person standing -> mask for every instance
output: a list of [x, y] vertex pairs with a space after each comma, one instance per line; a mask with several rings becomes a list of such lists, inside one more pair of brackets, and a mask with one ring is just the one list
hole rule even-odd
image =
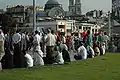
[[49, 64], [53, 64], [53, 60], [54, 60], [53, 56], [54, 52], [54, 48], [56, 40], [54, 35], [52, 34], [50, 29], [48, 29], [48, 32], [46, 40], [46, 54], [47, 52], [46, 57], [46, 63]]
[[89, 29], [87, 32], [87, 45], [90, 45], [88, 46], [93, 47], [93, 40], [92, 35]]
[[41, 39], [41, 38], [38, 31], [35, 31], [35, 35], [33, 39], [33, 63], [35, 66], [40, 65], [42, 65], [40, 66], [44, 65], [43, 56], [43, 51], [42, 53], [40, 45]]
[[15, 68], [19, 68], [23, 67], [23, 63], [24, 65], [23, 60], [24, 57], [21, 51], [21, 36], [19, 32], [19, 30], [17, 30], [16, 33], [15, 32], [12, 38], [14, 47], [13, 54], [14, 52], [13, 56], [13, 60], [14, 66]]
[[107, 51], [108, 49], [108, 45], [109, 37], [108, 37], [106, 32], [104, 32], [103, 39], [104, 44], [105, 42], [105, 47]]
[[12, 45], [11, 47], [12, 43], [12, 36], [10, 35], [10, 31], [8, 31], [5, 37], [5, 55], [2, 59], [2, 68], [5, 69], [11, 69], [13, 66], [13, 57], [12, 52], [11, 54], [12, 48], [11, 49]]
[[0, 30], [0, 70], [2, 70], [2, 67], [1, 60], [3, 57], [5, 53], [4, 50], [4, 42], [5, 38], [3, 33], [1, 29]]
[[27, 31], [25, 35], [26, 45], [26, 51], [30, 50], [29, 49], [30, 43], [29, 33]]

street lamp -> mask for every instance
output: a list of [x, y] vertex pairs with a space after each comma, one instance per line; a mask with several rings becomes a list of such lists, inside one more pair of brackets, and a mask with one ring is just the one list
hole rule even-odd
[[36, 24], [36, 2], [37, 1], [33, 0], [33, 30], [35, 31], [37, 29]]
[[109, 10], [108, 15], [108, 22], [109, 20], [108, 24], [109, 22], [108, 27], [109, 37], [111, 37], [111, 14]]

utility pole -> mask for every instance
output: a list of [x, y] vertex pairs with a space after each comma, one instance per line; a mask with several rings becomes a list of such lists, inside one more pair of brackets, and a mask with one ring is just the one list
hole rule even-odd
[[33, 30], [36, 31], [37, 30], [36, 23], [36, 2], [37, 1], [33, 0]]
[[108, 18], [109, 22], [107, 23], [109, 23], [108, 27], [108, 31], [109, 35], [108, 33], [109, 37], [111, 37], [111, 15], [109, 10], [108, 14]]

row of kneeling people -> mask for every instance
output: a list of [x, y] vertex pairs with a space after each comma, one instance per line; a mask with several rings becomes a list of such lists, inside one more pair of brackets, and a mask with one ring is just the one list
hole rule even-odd
[[[48, 57], [45, 57], [43, 52], [41, 50], [37, 51], [38, 50], [34, 51], [34, 50], [35, 49], [31, 50], [31, 53], [27, 53], [23, 51], [23, 55], [20, 57], [22, 57], [21, 61], [23, 61], [22, 66], [23, 67], [28, 67], [39, 66], [43, 66], [45, 64], [64, 64], [64, 62], [70, 62], [71, 60], [70, 54], [71, 55], [75, 56], [73, 58], [76, 60], [91, 58], [94, 58], [95, 56], [104, 55], [105, 53], [105, 47], [104, 45], [100, 47], [98, 46], [97, 46], [93, 48], [89, 46], [87, 46], [85, 47], [84, 43], [80, 42], [80, 46], [79, 44], [78, 49], [79, 50], [75, 51], [71, 49], [72, 50], [68, 50], [68, 47], [66, 46], [67, 45], [59, 42], [58, 44], [54, 46], [53, 53], [51, 56], [50, 54], [51, 58], [52, 59], [48, 59]], [[5, 55], [2, 59], [2, 61], [1, 59], [3, 69], [12, 68], [14, 67], [12, 60], [13, 59], [15, 58], [11, 55]], [[19, 65], [21, 64], [19, 63], [18, 63]]]
[[[33, 43], [32, 50], [31, 48], [31, 53], [27, 52], [24, 48], [24, 42], [21, 46], [22, 38], [21, 40], [21, 36], [17, 30], [16, 33], [13, 34], [12, 39], [13, 47], [13, 52], [10, 52], [12, 51], [8, 48], [12, 45], [9, 42], [10, 37], [9, 36], [5, 39], [9, 41], [7, 42], [6, 43], [7, 47], [5, 49], [5, 55], [3, 57], [0, 55], [2, 66], [3, 69], [14, 68], [31, 67], [39, 65], [50, 64], [64, 64], [65, 61], [70, 62], [71, 60], [71, 55], [74, 56], [73, 58], [77, 59], [75, 60], [82, 59], [92, 58], [98, 55], [104, 55], [105, 53], [105, 44], [98, 43], [94, 43], [94, 45], [92, 46], [86, 45], [83, 41], [79, 41], [79, 45], [75, 45], [75, 44], [68, 46], [66, 45], [64, 40], [58, 41], [57, 42], [56, 36], [52, 34], [50, 30], [48, 30], [48, 32], [46, 36], [44, 41], [43, 42], [45, 45], [43, 49], [45, 50], [42, 50], [40, 43], [41, 42], [41, 38], [38, 31], [35, 31], [35, 35], [33, 37], [33, 41], [30, 43]], [[72, 47], [70, 47], [74, 45], [78, 47], [75, 48], [77, 48], [76, 50]], [[22, 50], [21, 48], [22, 45]], [[12, 53], [14, 54], [11, 54]]]

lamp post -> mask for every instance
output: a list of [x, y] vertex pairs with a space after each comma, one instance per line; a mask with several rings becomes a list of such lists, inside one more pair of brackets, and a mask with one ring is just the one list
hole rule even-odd
[[33, 0], [33, 30], [35, 31], [37, 29], [36, 24], [36, 6], [35, 8], [36, 4], [35, 0]]
[[109, 20], [108, 24], [109, 23], [108, 27], [109, 37], [111, 37], [111, 15], [109, 10], [108, 15], [108, 22]]

